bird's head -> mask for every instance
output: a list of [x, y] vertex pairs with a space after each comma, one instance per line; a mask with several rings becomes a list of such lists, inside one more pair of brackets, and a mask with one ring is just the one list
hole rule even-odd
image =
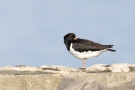
[[71, 41], [77, 40], [76, 35], [73, 33], [69, 33], [64, 36], [64, 41], [68, 41], [73, 42]]

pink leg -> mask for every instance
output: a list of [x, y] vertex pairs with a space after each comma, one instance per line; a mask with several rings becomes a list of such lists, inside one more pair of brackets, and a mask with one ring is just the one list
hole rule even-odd
[[83, 63], [83, 68], [87, 67], [86, 66], [86, 60], [84, 58]]

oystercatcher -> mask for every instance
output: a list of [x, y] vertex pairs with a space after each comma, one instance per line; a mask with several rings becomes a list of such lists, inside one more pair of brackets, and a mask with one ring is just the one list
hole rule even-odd
[[112, 48], [113, 45], [103, 45], [99, 43], [89, 40], [78, 38], [75, 37], [77, 36], [73, 33], [69, 33], [65, 35], [64, 38], [64, 42], [68, 51], [74, 56], [82, 60], [83, 60], [83, 67], [84, 69], [86, 65], [86, 61], [88, 58], [95, 57], [96, 57], [102, 53], [102, 52], [109, 51], [115, 52], [117, 50], [109, 49]]

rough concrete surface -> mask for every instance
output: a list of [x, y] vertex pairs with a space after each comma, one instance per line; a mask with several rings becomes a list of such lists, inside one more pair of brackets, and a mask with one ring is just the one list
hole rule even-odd
[[104, 87], [106, 86], [101, 83], [93, 79], [89, 80], [80, 80], [72, 78], [63, 78], [60, 85], [58, 90], [108, 90], [107, 87]]
[[23, 65], [19, 65], [15, 67], [11, 66], [7, 66], [3, 67], [0, 68], [0, 90], [135, 90], [135, 65], [133, 64], [121, 64], [111, 65], [97, 64], [85, 69], [86, 68], [78, 68], [78, 69], [66, 67], [67, 66], [48, 66], [44, 65], [40, 67], [27, 66]]
[[44, 75], [0, 75], [0, 90], [57, 90], [61, 79], [61, 76], [59, 75], [46, 74]]
[[61, 81], [60, 86], [59, 84], [59, 89], [57, 90], [135, 90], [135, 81], [133, 81], [121, 84], [117, 86], [109, 87], [102, 82], [99, 81], [94, 79], [83, 80], [72, 78], [63, 78]]

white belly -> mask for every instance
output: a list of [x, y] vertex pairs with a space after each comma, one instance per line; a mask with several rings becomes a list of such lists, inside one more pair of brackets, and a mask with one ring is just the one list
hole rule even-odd
[[76, 57], [83, 60], [83, 59], [87, 59], [93, 57], [95, 57], [101, 54], [103, 52], [108, 50], [106, 49], [99, 51], [92, 51], [94, 52], [90, 51], [84, 52], [75, 51], [72, 47], [72, 43], [71, 42], [70, 51], [69, 52]]

